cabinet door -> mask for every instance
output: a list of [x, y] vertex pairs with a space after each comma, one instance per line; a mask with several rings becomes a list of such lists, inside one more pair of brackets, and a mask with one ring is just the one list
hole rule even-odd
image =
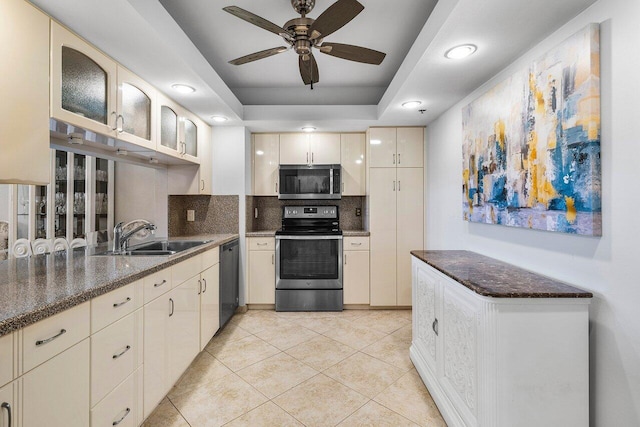
[[275, 251], [249, 251], [249, 302], [252, 304], [275, 304]]
[[414, 288], [414, 308], [415, 318], [413, 334], [415, 343], [422, 348], [421, 354], [423, 355], [433, 376], [437, 378], [437, 337], [436, 333], [440, 326], [436, 320], [438, 316], [437, 309], [437, 303], [438, 282], [437, 278], [423, 267], [421, 261], [417, 261], [418, 265], [415, 271], [416, 274]]
[[417, 128], [397, 128], [397, 166], [405, 168], [408, 167], [423, 167], [424, 159], [424, 128], [421, 127]]
[[168, 391], [170, 387], [169, 362], [169, 317], [171, 310], [170, 294], [165, 294], [144, 306], [144, 380], [144, 418], [148, 417]]
[[156, 114], [158, 118], [158, 138], [156, 146], [157, 151], [170, 155], [178, 157], [182, 149], [182, 146], [179, 147], [178, 141], [179, 133], [179, 115], [181, 108], [167, 97], [159, 93], [157, 95], [157, 110]]
[[276, 134], [253, 134], [253, 194], [257, 196], [278, 196], [278, 169], [280, 162], [279, 158], [280, 150], [280, 135]]
[[183, 109], [182, 126], [182, 138], [180, 139], [182, 143], [182, 153], [184, 158], [194, 163], [199, 163], [199, 153], [198, 148], [200, 143], [199, 138], [201, 135], [199, 128], [201, 121], [195, 116]]
[[90, 358], [89, 339], [86, 339], [24, 375], [23, 380], [23, 392], [22, 411], [23, 427], [85, 427], [89, 425], [89, 399], [90, 391], [89, 376], [89, 362]]
[[139, 404], [138, 397], [141, 390], [141, 385], [139, 381], [139, 371], [135, 371], [122, 382], [91, 411], [91, 427], [109, 426], [128, 427], [135, 427], [141, 424], [137, 421], [142, 419], [140, 412], [142, 409]]
[[311, 164], [311, 154], [309, 148], [309, 134], [293, 133], [291, 134], [280, 134], [280, 154], [279, 158], [280, 164]]
[[154, 110], [156, 99], [156, 92], [155, 88], [137, 76], [121, 66], [118, 66], [118, 89], [117, 102], [118, 120], [117, 125], [118, 139], [130, 142], [143, 147], [155, 150], [155, 139], [156, 127]]
[[396, 167], [396, 128], [370, 128], [369, 133], [369, 167]]
[[116, 120], [117, 66], [115, 62], [89, 44], [55, 22], [51, 20], [51, 111], [52, 117], [63, 121], [104, 135], [115, 136]]
[[370, 273], [371, 288], [370, 292], [371, 306], [396, 306], [396, 172], [396, 168], [370, 168], [370, 260], [371, 264]]
[[344, 304], [369, 304], [369, 251], [344, 251], [343, 256], [343, 272]]
[[199, 195], [211, 195], [213, 190], [212, 187], [212, 130], [210, 126], [202, 121], [199, 128], [201, 135], [199, 138], [199, 159], [200, 163], [199, 172]]
[[[10, 427], [18, 425], [17, 418], [18, 413], [17, 408], [17, 401], [16, 397], [17, 393], [14, 393], [14, 390], [17, 386], [16, 382], [7, 384], [3, 387], [0, 387], [0, 427]], [[11, 425], [9, 422], [11, 419]]]
[[3, 101], [0, 105], [0, 140], [2, 144], [2, 154], [0, 158], [0, 183], [48, 184], [50, 180], [49, 141], [49, 18], [30, 4], [22, 0], [3, 0], [0, 4], [0, 38], [5, 41], [0, 46], [0, 74], [3, 80], [2, 89]]
[[424, 199], [423, 168], [398, 168], [397, 173], [397, 300], [397, 306], [411, 306], [411, 250], [423, 250], [424, 240]]
[[204, 348], [219, 328], [219, 271], [220, 265], [216, 264], [204, 271], [201, 275], [200, 312], [200, 350], [203, 350]]
[[0, 387], [13, 379], [14, 360], [13, 359], [14, 355], [13, 354], [13, 335], [14, 334], [10, 333], [0, 338]]
[[188, 280], [170, 292], [171, 308], [169, 319], [169, 345], [170, 387], [174, 384], [191, 363], [200, 350], [200, 307], [199, 286], [200, 276], [198, 275]]
[[311, 163], [320, 165], [327, 164], [341, 164], [341, 139], [340, 134], [328, 133], [309, 134], [309, 140]]
[[341, 156], [342, 196], [362, 196], [366, 195], [365, 180], [365, 134], [341, 134]]

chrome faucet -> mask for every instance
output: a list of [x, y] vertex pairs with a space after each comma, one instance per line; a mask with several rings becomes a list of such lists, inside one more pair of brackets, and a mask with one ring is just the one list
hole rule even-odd
[[114, 228], [114, 236], [113, 253], [122, 253], [128, 251], [128, 243], [130, 238], [136, 233], [142, 230], [147, 229], [153, 233], [157, 227], [152, 223], [147, 221], [141, 220], [143, 224], [124, 234], [123, 235], [123, 230], [124, 222], [119, 222]]

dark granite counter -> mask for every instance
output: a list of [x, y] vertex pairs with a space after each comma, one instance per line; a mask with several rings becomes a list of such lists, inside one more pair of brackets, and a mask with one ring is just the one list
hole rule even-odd
[[12, 259], [0, 262], [0, 336], [4, 335], [113, 290], [237, 238], [238, 234], [210, 234], [204, 235], [172, 238], [171, 240], [210, 240], [207, 243], [171, 256], [97, 256], [92, 254], [105, 246], [94, 248], [81, 248], [70, 251], [44, 255], [37, 255], [26, 258]]
[[343, 230], [343, 236], [346, 237], [366, 237], [370, 236], [370, 232], [365, 230]]
[[592, 298], [593, 294], [567, 284], [486, 256], [468, 251], [443, 250], [441, 251], [411, 251], [411, 254], [480, 295], [499, 298]]

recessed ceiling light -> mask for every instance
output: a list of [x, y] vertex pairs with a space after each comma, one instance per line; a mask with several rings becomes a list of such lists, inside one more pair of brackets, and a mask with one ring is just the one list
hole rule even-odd
[[471, 55], [477, 50], [477, 46], [470, 44], [465, 44], [454, 47], [445, 52], [445, 57], [449, 59], [459, 59], [464, 58]]
[[417, 107], [421, 105], [422, 103], [423, 102], [419, 101], [415, 100], [417, 101], [409, 101], [402, 103], [402, 107], [408, 109]]
[[316, 130], [316, 128], [311, 126], [306, 126], [301, 129], [305, 132], [312, 132]]
[[196, 89], [188, 85], [182, 84], [173, 84], [171, 87], [176, 91], [180, 93], [187, 94], [195, 92]]
[[227, 117], [221, 116], [211, 116], [211, 119], [215, 122], [224, 122], [228, 120]]

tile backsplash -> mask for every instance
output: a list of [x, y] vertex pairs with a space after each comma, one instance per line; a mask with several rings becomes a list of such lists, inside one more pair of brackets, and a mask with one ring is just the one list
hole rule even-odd
[[[203, 234], [234, 233], [239, 233], [239, 196], [202, 196], [169, 196], [169, 222], [168, 226], [169, 236], [185, 236]], [[195, 210], [195, 221], [187, 222], [187, 210]]]
[[[250, 232], [254, 231], [273, 230], [281, 229], [282, 211], [282, 207], [286, 205], [311, 205], [315, 206], [330, 205], [337, 205], [339, 209], [340, 221], [340, 227], [344, 230], [362, 230], [365, 199], [365, 196], [344, 196], [339, 200], [280, 200], [274, 196], [246, 196], [246, 231]], [[356, 217], [356, 208], [360, 209], [361, 215]]]

